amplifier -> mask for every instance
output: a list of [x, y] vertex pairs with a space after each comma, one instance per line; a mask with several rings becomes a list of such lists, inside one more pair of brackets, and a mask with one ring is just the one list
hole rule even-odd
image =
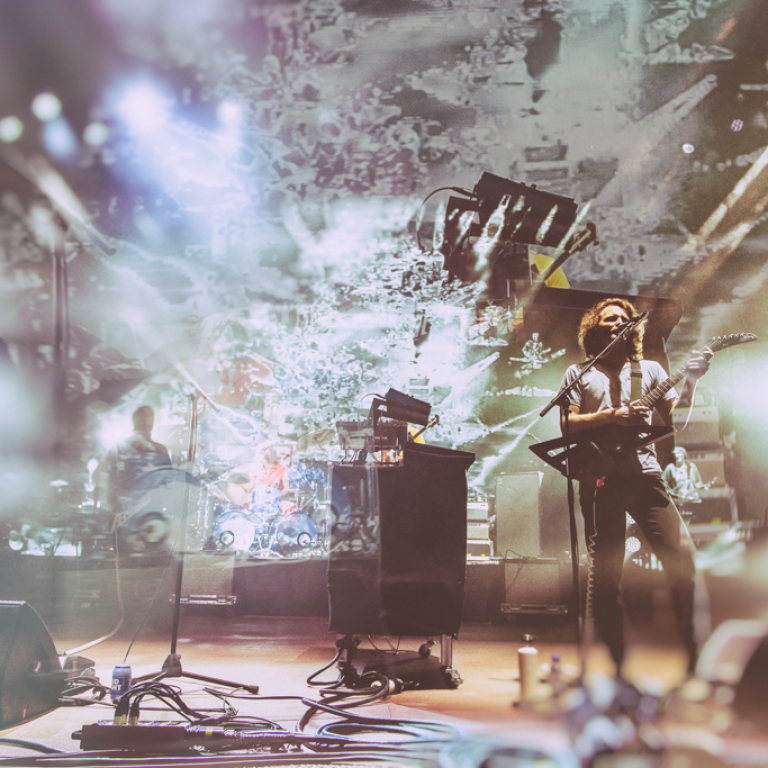
[[735, 490], [731, 488], [712, 488], [699, 493], [701, 501], [697, 504], [687, 504], [682, 506], [683, 518], [689, 517], [687, 522], [697, 524], [706, 523], [710, 524], [731, 523], [738, 521], [738, 511]]
[[468, 502], [467, 507], [467, 517], [468, 521], [475, 521], [480, 522], [489, 520], [489, 504], [486, 502]]
[[490, 523], [486, 522], [468, 522], [467, 527], [467, 536], [468, 540], [486, 540], [490, 539]]
[[726, 487], [725, 475], [724, 456], [722, 451], [701, 451], [687, 450], [687, 458], [694, 464], [695, 464], [704, 483], [711, 483], [716, 487]]
[[474, 501], [467, 504], [467, 520], [474, 522], [487, 522], [491, 516], [490, 508], [487, 502]]
[[467, 553], [468, 557], [478, 557], [489, 558], [493, 556], [493, 545], [491, 540], [469, 540], [467, 543]]
[[197, 553], [192, 552], [185, 554], [181, 596], [179, 601], [183, 604], [210, 605], [220, 605], [231, 606], [235, 604], [236, 600], [233, 589], [235, 552]]
[[508, 552], [520, 557], [539, 557], [541, 553], [540, 489], [544, 472], [528, 472], [502, 476], [498, 479], [496, 487], [496, 549], [499, 554], [506, 557]]
[[673, 411], [673, 424], [676, 431], [674, 438], [676, 444], [686, 448], [717, 446], [721, 444], [719, 425], [719, 412], [716, 406], [694, 406], [690, 411], [690, 418], [688, 408]]
[[504, 560], [505, 590], [505, 601], [499, 607], [502, 614], [536, 614], [563, 614], [567, 613], [566, 598], [568, 591], [569, 568], [561, 567], [560, 560], [549, 558], [509, 558]]

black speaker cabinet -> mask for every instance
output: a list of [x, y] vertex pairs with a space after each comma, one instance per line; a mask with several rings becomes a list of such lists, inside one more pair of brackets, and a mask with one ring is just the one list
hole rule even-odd
[[736, 522], [738, 518], [738, 513], [735, 489], [729, 488], [712, 488], [699, 493], [700, 501], [696, 503], [686, 503], [679, 506], [684, 520], [690, 524], [716, 524]]
[[5, 727], [45, 712], [57, 706], [58, 697], [63, 689], [64, 675], [50, 635], [42, 620], [29, 604], [17, 601], [0, 601], [0, 727]]
[[456, 634], [460, 627], [464, 593], [467, 538], [467, 488], [466, 471], [474, 458], [472, 454], [408, 442], [403, 465], [370, 467], [334, 464], [332, 476], [332, 522], [328, 575], [331, 631], [343, 634], [425, 635]]
[[725, 461], [723, 451], [699, 450], [687, 450], [688, 459], [696, 465], [703, 483], [710, 483], [715, 487], [726, 487], [725, 472]]

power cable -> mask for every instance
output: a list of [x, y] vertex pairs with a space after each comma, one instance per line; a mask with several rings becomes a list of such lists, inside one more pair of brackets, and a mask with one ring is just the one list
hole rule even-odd
[[22, 748], [49, 754], [64, 754], [63, 751], [35, 742], [25, 740], [6, 737], [0, 737], [0, 744]]
[[107, 634], [97, 639], [84, 644], [73, 649], [68, 650], [64, 652], [64, 656], [71, 656], [76, 655], [94, 646], [111, 638], [118, 632], [125, 620], [124, 603], [122, 591], [122, 584], [120, 576], [119, 560], [118, 555], [118, 543], [117, 526], [115, 526], [115, 575], [116, 589], [120, 615], [117, 625]]

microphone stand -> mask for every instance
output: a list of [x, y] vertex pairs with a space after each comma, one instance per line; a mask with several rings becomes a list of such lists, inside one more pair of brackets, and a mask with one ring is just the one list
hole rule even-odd
[[[186, 543], [186, 532], [190, 492], [190, 483], [186, 482], [184, 488], [182, 511], [178, 535], [180, 546], [178, 552], [170, 653], [166, 658], [159, 673], [148, 674], [134, 679], [134, 683], [149, 681], [158, 681], [171, 677], [181, 677], [233, 688], [241, 688], [253, 694], [258, 694], [258, 687], [189, 672], [182, 670], [181, 655], [176, 651], [177, 647], [184, 563], [184, 558]], [[191, 396], [190, 441], [188, 455], [188, 463], [195, 460], [198, 420], [197, 413], [198, 394], [194, 392]]]
[[617, 335], [602, 351], [586, 364], [572, 382], [563, 386], [560, 390], [542, 410], [538, 416], [543, 417], [557, 404], [561, 411], [560, 424], [565, 441], [564, 454], [564, 463], [567, 482], [567, 495], [569, 519], [574, 604], [576, 615], [576, 638], [580, 665], [579, 684], [581, 684], [586, 670], [586, 649], [583, 639], [585, 617], [582, 612], [580, 594], [578, 540], [575, 512], [575, 498], [572, 475], [570, 471], [569, 408], [568, 395], [582, 378], [597, 362], [605, 357], [639, 325], [648, 318], [649, 313], [645, 312], [634, 319], [624, 324]]

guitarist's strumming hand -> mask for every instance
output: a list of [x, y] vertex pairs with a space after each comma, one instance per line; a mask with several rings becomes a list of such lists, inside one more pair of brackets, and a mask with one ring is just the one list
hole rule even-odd
[[623, 426], [634, 425], [645, 423], [647, 418], [650, 414], [650, 409], [642, 405], [637, 404], [627, 404], [617, 408], [612, 409], [611, 420], [612, 422]]

